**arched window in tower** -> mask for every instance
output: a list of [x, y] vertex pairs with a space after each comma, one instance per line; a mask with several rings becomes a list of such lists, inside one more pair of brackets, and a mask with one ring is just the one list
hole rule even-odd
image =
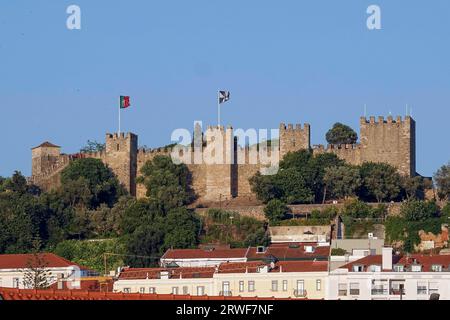
[[120, 147], [120, 145], [118, 143], [116, 147], [117, 151], [119, 151]]

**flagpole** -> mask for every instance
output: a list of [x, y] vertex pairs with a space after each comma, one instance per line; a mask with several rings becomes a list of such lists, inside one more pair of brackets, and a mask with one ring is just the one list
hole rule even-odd
[[220, 114], [220, 91], [218, 91], [217, 94], [218, 111], [218, 127], [220, 127], [220, 119], [221, 121]]
[[120, 135], [121, 129], [121, 101], [119, 96], [119, 118], [118, 116], [119, 124], [118, 131], [118, 135]]

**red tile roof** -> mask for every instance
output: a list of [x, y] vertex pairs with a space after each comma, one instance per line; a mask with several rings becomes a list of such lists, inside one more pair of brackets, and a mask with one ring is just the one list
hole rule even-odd
[[163, 255], [162, 259], [215, 259], [238, 258], [245, 258], [248, 248], [235, 248], [233, 249], [215, 249], [211, 250], [199, 249], [170, 249]]
[[[318, 246], [317, 243], [277, 243], [269, 246], [264, 253], [257, 253], [257, 248], [251, 247], [246, 257], [250, 260], [257, 260], [264, 259], [268, 257], [273, 256], [280, 260], [307, 260], [318, 259], [327, 260], [330, 252], [330, 246]], [[313, 252], [306, 252], [306, 246], [312, 246], [314, 250]]]
[[[22, 269], [27, 267], [28, 263], [34, 259], [33, 254], [4, 254], [0, 256], [0, 269]], [[49, 268], [57, 268], [62, 267], [77, 266], [84, 270], [84, 268], [75, 263], [65, 259], [52, 253], [42, 253], [41, 255], [44, 261], [49, 264], [46, 266]]]
[[215, 271], [215, 267], [180, 267], [178, 268], [125, 268], [119, 275], [119, 280], [144, 279], [159, 279], [161, 272], [165, 272], [165, 271], [169, 273], [169, 278], [180, 278], [180, 276], [183, 278], [212, 278]]
[[[270, 266], [262, 261], [251, 261], [249, 262], [229, 262], [220, 264], [218, 268], [212, 267], [200, 267], [166, 268], [125, 268], [119, 275], [119, 280], [152, 279], [159, 279], [161, 272], [165, 271], [169, 272], [169, 278], [181, 278], [212, 278], [215, 273], [256, 273], [260, 267]], [[274, 268], [269, 270], [269, 272], [326, 272], [328, 269], [328, 261], [319, 261], [305, 260], [303, 261], [280, 261], [275, 264]]]
[[[307, 260], [318, 259], [327, 260], [330, 252], [330, 246], [320, 246], [316, 243], [277, 243], [269, 246], [264, 253], [257, 253], [257, 248], [255, 247], [246, 248], [224, 249], [204, 250], [206, 249], [170, 249], [163, 255], [162, 259], [209, 259], [246, 258], [249, 260], [262, 260], [274, 256], [280, 260]], [[312, 246], [315, 250], [312, 252], [306, 252], [305, 247], [307, 246]]]
[[[393, 265], [397, 264], [402, 265], [407, 269], [415, 263], [421, 265], [422, 265], [422, 271], [427, 272], [431, 272], [431, 265], [441, 265], [445, 269], [450, 268], [450, 255], [431, 255], [413, 254], [408, 256], [402, 256], [402, 257], [394, 255], [393, 258]], [[352, 271], [354, 265], [363, 265], [363, 271], [367, 271], [367, 268], [371, 265], [382, 265], [382, 255], [371, 255], [347, 264], [341, 267]]]
[[97, 292], [78, 290], [25, 290], [6, 288], [0, 288], [0, 299], [7, 300], [232, 300], [309, 300], [302, 298], [298, 299], [292, 298], [254, 297], [226, 296], [199, 296], [183, 295], [161, 294], [149, 294], [127, 293]]
[[47, 147], [56, 148], [60, 148], [60, 146], [55, 145], [47, 141], [45, 142], [40, 144], [40, 145], [33, 148], [31, 149], [35, 149], [41, 147]]

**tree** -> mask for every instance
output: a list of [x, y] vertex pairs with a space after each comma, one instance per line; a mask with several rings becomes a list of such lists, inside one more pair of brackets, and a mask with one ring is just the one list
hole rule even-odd
[[450, 200], [450, 161], [447, 165], [443, 165], [434, 175], [434, 180], [436, 184], [438, 190], [438, 194], [440, 198], [446, 200]]
[[198, 237], [200, 229], [200, 222], [197, 216], [190, 210], [183, 207], [180, 208], [172, 209], [162, 221], [161, 219], [161, 227], [164, 227], [165, 231], [164, 242], [164, 249], [173, 248], [177, 248], [181, 249], [188, 248], [194, 248], [198, 243]]
[[100, 143], [96, 141], [92, 141], [88, 140], [86, 146], [82, 147], [80, 150], [81, 153], [91, 153], [104, 151], [106, 146], [104, 143]]
[[355, 144], [358, 138], [358, 137], [355, 131], [348, 126], [341, 123], [335, 123], [331, 129], [326, 133], [326, 139], [329, 144]]
[[414, 199], [419, 197], [419, 192], [422, 191], [423, 193], [424, 185], [422, 177], [418, 176], [411, 177], [407, 176], [402, 176], [401, 179], [401, 186], [403, 189], [405, 193], [407, 200]]
[[138, 183], [144, 184], [147, 190], [146, 194], [149, 199], [156, 202], [166, 214], [171, 209], [192, 203], [195, 199], [195, 195], [193, 190], [191, 187], [192, 179], [191, 174], [185, 164], [174, 164], [170, 157], [158, 155], [152, 160], [145, 163], [141, 170], [142, 176], [138, 179]]
[[[112, 207], [119, 197], [125, 193], [125, 189], [120, 184], [117, 178], [111, 170], [103, 164], [103, 162], [99, 159], [88, 158], [84, 159], [78, 159], [70, 163], [61, 173], [61, 183], [63, 187], [63, 192], [74, 193], [75, 197], [77, 196], [90, 197], [89, 202], [89, 208], [97, 208], [101, 203], [105, 203], [110, 207]], [[73, 184], [74, 190], [64, 189], [64, 186]], [[86, 189], [87, 191], [88, 189], [91, 195], [87, 195]]]
[[364, 190], [361, 195], [362, 197], [375, 198], [377, 202], [390, 201], [396, 198], [400, 192], [400, 184], [401, 178], [396, 169], [390, 165], [385, 163], [380, 163], [366, 162], [361, 165], [360, 171], [363, 183]]
[[164, 236], [164, 232], [160, 227], [160, 225], [141, 225], [131, 234], [126, 237], [126, 250], [127, 254], [125, 258], [125, 263], [135, 268], [156, 266], [163, 253]]
[[265, 217], [272, 223], [276, 223], [280, 221], [285, 218], [286, 214], [290, 213], [290, 210], [285, 203], [280, 200], [276, 199], [274, 199], [269, 201], [264, 209]]
[[403, 203], [401, 207], [401, 213], [404, 218], [409, 221], [426, 221], [429, 219], [437, 217], [439, 212], [439, 209], [435, 202], [429, 201], [414, 200], [410, 200]]
[[23, 284], [25, 288], [34, 289], [45, 289], [50, 286], [49, 279], [51, 273], [48, 267], [48, 262], [46, 259], [45, 254], [40, 253], [41, 244], [40, 240], [36, 239], [33, 242], [33, 253], [31, 258], [27, 262], [26, 268], [24, 271], [24, 275]]
[[342, 214], [354, 218], [371, 218], [372, 216], [372, 210], [370, 206], [363, 202], [359, 200], [351, 200], [353, 201], [346, 202], [342, 211]]
[[[342, 166], [334, 166], [325, 168], [324, 180], [324, 184], [327, 191], [334, 197], [339, 198], [346, 198], [355, 195], [357, 190], [360, 188], [362, 182], [358, 168], [353, 166], [347, 165]], [[324, 193], [324, 201], [326, 194], [326, 190]]]

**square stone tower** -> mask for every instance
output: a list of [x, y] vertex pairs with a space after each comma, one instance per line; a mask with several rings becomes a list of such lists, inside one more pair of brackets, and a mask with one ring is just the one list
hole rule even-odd
[[360, 124], [361, 162], [385, 162], [397, 168], [402, 175], [412, 176], [416, 175], [415, 122], [409, 115], [403, 119], [398, 115], [395, 120], [390, 115], [386, 120], [381, 116], [377, 119], [372, 115], [368, 121], [365, 117], [361, 117]]
[[138, 140], [137, 135], [131, 133], [109, 134], [106, 134], [106, 149], [105, 164], [115, 173], [119, 180], [125, 187], [131, 195], [135, 196], [136, 194], [137, 159], [137, 150]]
[[310, 124], [304, 124], [303, 129], [300, 124], [296, 124], [295, 127], [291, 124], [287, 126], [281, 122], [279, 130], [279, 136], [280, 160], [289, 152], [293, 152], [305, 149], [310, 149]]
[[57, 164], [60, 157], [60, 151], [61, 147], [53, 144], [47, 141], [32, 149], [32, 176], [41, 176], [52, 170]]

